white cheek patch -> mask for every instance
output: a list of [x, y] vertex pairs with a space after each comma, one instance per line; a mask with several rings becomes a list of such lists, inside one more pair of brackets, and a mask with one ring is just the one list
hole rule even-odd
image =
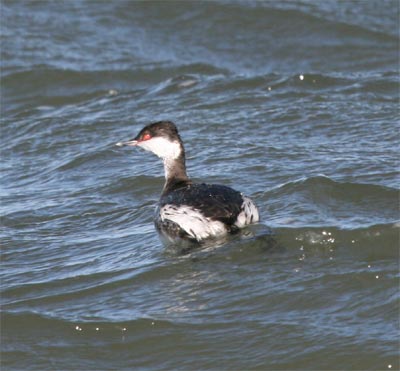
[[246, 225], [258, 222], [259, 220], [259, 213], [257, 208], [250, 198], [246, 197], [247, 196], [242, 196], [243, 198], [243, 203], [241, 208], [242, 210], [238, 216], [235, 225], [240, 228], [244, 227]]
[[227, 230], [223, 223], [218, 221], [213, 221], [203, 215], [197, 210], [189, 206], [164, 205], [160, 210], [160, 217], [161, 221], [169, 220], [175, 223], [191, 237], [199, 241], [212, 236], [220, 236], [226, 234]]
[[142, 141], [137, 143], [137, 145], [145, 150], [153, 153], [159, 157], [165, 160], [173, 160], [179, 157], [181, 153], [181, 147], [178, 141], [170, 141], [164, 138], [160, 137], [155, 137], [148, 140]]

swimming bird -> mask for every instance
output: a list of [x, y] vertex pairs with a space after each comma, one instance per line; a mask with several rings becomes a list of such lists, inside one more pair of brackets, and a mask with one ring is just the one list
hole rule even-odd
[[199, 242], [209, 238], [221, 236], [238, 231], [242, 227], [259, 221], [259, 212], [252, 200], [241, 193], [227, 186], [214, 184], [194, 183], [189, 179], [186, 169], [184, 146], [175, 124], [169, 121], [160, 121], [145, 126], [134, 139], [116, 144], [120, 146], [136, 146], [153, 153], [163, 160], [166, 181], [158, 204], [155, 213], [155, 225], [157, 230], [171, 241], [181, 238]]

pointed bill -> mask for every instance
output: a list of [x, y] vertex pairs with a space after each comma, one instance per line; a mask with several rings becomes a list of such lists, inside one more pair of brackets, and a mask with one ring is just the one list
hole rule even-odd
[[120, 142], [116, 143], [116, 145], [121, 147], [124, 146], [135, 146], [139, 143], [138, 142], [137, 140], [129, 140], [131, 141]]

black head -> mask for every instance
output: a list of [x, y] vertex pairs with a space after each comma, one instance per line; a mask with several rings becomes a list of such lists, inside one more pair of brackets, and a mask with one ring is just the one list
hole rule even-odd
[[159, 157], [164, 159], [168, 158], [175, 159], [181, 156], [184, 160], [184, 149], [183, 144], [176, 127], [171, 121], [160, 121], [148, 125], [143, 128], [135, 138], [125, 142], [119, 142], [115, 145], [122, 146], [138, 146], [157, 155]]
[[153, 138], [158, 137], [162, 137], [170, 141], [181, 141], [178, 131], [174, 123], [170, 121], [160, 121], [148, 125], [144, 127], [134, 139], [134, 140], [139, 141], [147, 140]]
[[186, 185], [189, 181], [186, 173], [185, 160], [185, 153], [183, 144], [175, 124], [169, 121], [159, 121], [145, 126], [134, 139], [126, 142], [120, 142], [115, 145], [122, 146], [137, 146], [153, 153], [162, 159], [164, 163], [165, 174], [167, 181], [164, 189], [169, 189], [170, 185], [185, 182]]

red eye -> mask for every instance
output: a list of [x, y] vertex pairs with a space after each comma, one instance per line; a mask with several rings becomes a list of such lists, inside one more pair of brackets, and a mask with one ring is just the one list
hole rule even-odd
[[141, 140], [144, 141], [151, 139], [151, 135], [149, 133], [145, 133], [144, 135], [143, 133]]

